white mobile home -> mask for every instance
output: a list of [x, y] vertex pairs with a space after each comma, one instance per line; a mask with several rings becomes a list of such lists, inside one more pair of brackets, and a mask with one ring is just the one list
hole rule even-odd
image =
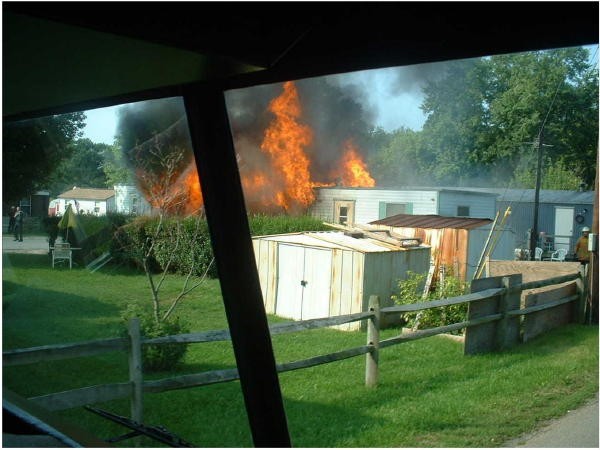
[[[254, 250], [265, 307], [268, 313], [296, 320], [303, 320], [349, 314], [366, 311], [370, 295], [378, 295], [382, 304], [391, 305], [391, 296], [396, 288], [399, 279], [405, 279], [407, 271], [426, 273], [429, 267], [430, 251], [429, 246], [403, 247], [368, 238], [355, 238], [340, 232], [306, 232], [300, 233], [254, 237], [253, 242]], [[342, 327], [346, 329], [357, 329], [361, 324], [353, 323]]]
[[55, 214], [59, 216], [65, 213], [67, 205], [71, 204], [74, 212], [83, 214], [104, 215], [109, 212], [116, 212], [115, 197], [115, 191], [112, 189], [102, 189], [84, 188], [72, 187], [74, 188], [63, 193], [58, 196], [54, 204], [55, 208]]
[[316, 200], [310, 209], [310, 214], [327, 222], [350, 225], [356, 223], [364, 224], [398, 214], [431, 215], [462, 217], [493, 218], [496, 213], [496, 200], [497, 194], [493, 193], [465, 191], [459, 189], [435, 188], [403, 188], [395, 189], [373, 188], [353, 188], [331, 187], [331, 188], [316, 188]]
[[116, 209], [117, 213], [136, 215], [141, 215], [150, 214], [152, 209], [150, 205], [145, 198], [137, 188], [136, 186], [132, 185], [118, 184], [114, 186]]

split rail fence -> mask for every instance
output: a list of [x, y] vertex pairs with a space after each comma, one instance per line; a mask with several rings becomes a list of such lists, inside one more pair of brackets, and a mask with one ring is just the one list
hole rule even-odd
[[[522, 283], [522, 275], [479, 279], [472, 282], [470, 294], [440, 300], [380, 308], [378, 296], [371, 296], [368, 311], [356, 314], [270, 325], [270, 333], [274, 335], [333, 326], [358, 321], [367, 321], [367, 341], [365, 345], [297, 361], [277, 364], [277, 372], [283, 372], [316, 366], [366, 354], [365, 384], [371, 388], [377, 385], [379, 374], [379, 352], [387, 347], [418, 339], [465, 329], [464, 353], [469, 354], [481, 353], [508, 348], [556, 326], [569, 322], [583, 323], [585, 315], [585, 284], [581, 274], [576, 273], [539, 281]], [[177, 376], [159, 380], [144, 381], [142, 365], [142, 346], [151, 344], [202, 343], [231, 340], [227, 329], [146, 339], [141, 336], [139, 321], [134, 319], [129, 322], [128, 337], [3, 351], [3, 366], [11, 366], [88, 356], [117, 351], [127, 352], [129, 357], [129, 381], [92, 386], [30, 398], [29, 400], [51, 411], [61, 410], [123, 398], [130, 398], [131, 419], [141, 424], [143, 417], [143, 394], [195, 387], [240, 379], [237, 369], [220, 370]], [[379, 338], [381, 316], [413, 312], [463, 303], [469, 304], [467, 319], [462, 322], [439, 327], [408, 332], [383, 340]], [[572, 282], [561, 287], [527, 296], [521, 303], [521, 294], [525, 290]]]

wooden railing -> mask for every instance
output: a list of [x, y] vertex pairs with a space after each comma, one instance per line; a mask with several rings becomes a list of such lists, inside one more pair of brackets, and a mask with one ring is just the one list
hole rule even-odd
[[[549, 328], [571, 321], [583, 323], [585, 303], [585, 286], [579, 273], [522, 284], [520, 275], [479, 279], [472, 283], [472, 293], [462, 296], [420, 303], [380, 308], [378, 296], [370, 296], [368, 311], [348, 315], [276, 324], [269, 326], [272, 335], [308, 330], [367, 320], [367, 341], [365, 345], [291, 362], [277, 364], [277, 372], [283, 372], [315, 366], [366, 354], [366, 385], [372, 387], [377, 385], [379, 373], [379, 353], [381, 349], [414, 340], [465, 329], [464, 352], [468, 354], [492, 351], [507, 348], [544, 331]], [[9, 366], [95, 355], [108, 352], [127, 351], [129, 356], [129, 381], [87, 387], [35, 397], [28, 399], [50, 410], [60, 410], [122, 398], [130, 398], [132, 420], [143, 422], [143, 393], [156, 393], [236, 380], [240, 378], [236, 368], [170, 377], [162, 380], [143, 381], [141, 349], [143, 345], [182, 343], [190, 344], [231, 340], [228, 330], [217, 330], [148, 339], [142, 338], [138, 319], [132, 319], [129, 324], [128, 337], [3, 351], [3, 366]], [[383, 315], [413, 312], [465, 303], [470, 305], [466, 321], [433, 328], [404, 333], [380, 341], [380, 323]], [[527, 296], [521, 307], [522, 291], [574, 281], [574, 282], [554, 290]]]

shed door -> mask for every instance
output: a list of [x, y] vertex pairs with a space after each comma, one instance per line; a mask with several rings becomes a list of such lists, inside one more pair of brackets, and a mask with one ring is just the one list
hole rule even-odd
[[331, 254], [330, 250], [324, 250], [280, 244], [278, 256], [279, 259], [276, 314], [280, 316], [300, 320], [324, 317], [329, 317], [329, 307], [331, 275]]
[[329, 310], [331, 282], [332, 252], [327, 250], [314, 249], [310, 248], [305, 250], [304, 281], [302, 307], [302, 320], [320, 318], [329, 316]]
[[302, 305], [302, 298], [303, 288], [300, 281], [304, 279], [304, 248], [289, 245], [279, 244], [278, 249], [278, 277], [276, 307], [276, 315], [297, 320], [301, 319]]
[[574, 209], [573, 207], [556, 207], [555, 214], [555, 250], [563, 248], [570, 252], [573, 231]]

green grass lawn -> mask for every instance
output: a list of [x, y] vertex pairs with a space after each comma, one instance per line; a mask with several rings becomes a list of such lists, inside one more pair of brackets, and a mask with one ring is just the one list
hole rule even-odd
[[[384, 349], [380, 353], [380, 384], [375, 390], [364, 387], [365, 357], [359, 357], [307, 369], [283, 373], [279, 376], [293, 445], [299, 447], [494, 447], [578, 406], [598, 391], [598, 327], [568, 325], [506, 352], [475, 356], [463, 356], [461, 343], [444, 337], [433, 337]], [[51, 269], [47, 255], [3, 254], [3, 350], [119, 336], [124, 326], [120, 315], [129, 303], [149, 303], [147, 280], [141, 274], [114, 267], [92, 274], [83, 269]], [[239, 381], [202, 387], [147, 395], [144, 400], [144, 420], [148, 425], [162, 425], [199, 447], [246, 447], [252, 445]], [[100, 356], [4, 368], [3, 385], [26, 397], [110, 382], [122, 382], [129, 378], [125, 354], [113, 353]], [[362, 332], [345, 332], [327, 329], [273, 336], [277, 362], [287, 362], [364, 344], [367, 336]], [[180, 305], [179, 315], [192, 331], [227, 328], [218, 281], [210, 280]], [[236, 367], [230, 342], [191, 345], [182, 366], [169, 373], [153, 374], [147, 378], [164, 378], [170, 375]], [[78, 407], [59, 414], [105, 439], [127, 431]], [[128, 415], [128, 402], [122, 399], [96, 406], [123, 415]], [[181, 277], [172, 276], [166, 289], [174, 295], [181, 287]], [[397, 334], [398, 330], [383, 330], [382, 339]], [[141, 446], [156, 447], [155, 441], [142, 440]], [[133, 442], [125, 441], [121, 445], [128, 448]]]

